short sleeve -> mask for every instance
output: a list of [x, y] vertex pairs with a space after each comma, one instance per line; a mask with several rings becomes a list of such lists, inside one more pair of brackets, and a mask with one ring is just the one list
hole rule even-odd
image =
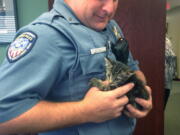
[[[41, 100], [45, 99], [48, 93], [52, 88], [57, 79], [60, 74], [61, 68], [60, 70], [62, 56], [59, 52], [61, 48], [58, 48], [56, 44], [57, 40], [56, 41], [57, 36], [52, 35], [58, 34], [53, 30], [44, 25], [40, 26], [33, 26], [23, 29], [17, 34], [19, 38], [15, 38], [15, 39], [7, 51], [7, 56], [0, 68], [0, 123], [11, 119], [25, 112], [31, 108], [35, 105]], [[31, 41], [25, 41], [26, 39], [31, 37], [26, 37], [27, 32], [33, 35], [37, 34], [31, 45], [30, 48], [25, 48], [26, 50], [22, 47], [29, 45]], [[22, 56], [19, 51], [26, 51]], [[16, 45], [12, 45], [12, 44], [17, 41]], [[20, 47], [20, 50], [17, 50], [17, 47]], [[52, 37], [49, 37], [50, 34]], [[12, 61], [7, 60], [11, 59]], [[47, 33], [48, 30], [48, 35]]]
[[131, 69], [132, 70], [134, 71], [139, 70], [139, 65], [138, 67], [139, 62], [136, 60], [134, 60], [132, 55], [131, 52], [129, 52], [128, 65]]

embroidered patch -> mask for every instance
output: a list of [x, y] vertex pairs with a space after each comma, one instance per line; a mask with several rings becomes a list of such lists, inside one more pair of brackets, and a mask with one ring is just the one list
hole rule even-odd
[[19, 59], [27, 54], [32, 48], [37, 38], [37, 37], [34, 33], [30, 32], [25, 32], [23, 33], [16, 38], [11, 44], [8, 49], [7, 53], [7, 57], [9, 61], [9, 62], [13, 62]]

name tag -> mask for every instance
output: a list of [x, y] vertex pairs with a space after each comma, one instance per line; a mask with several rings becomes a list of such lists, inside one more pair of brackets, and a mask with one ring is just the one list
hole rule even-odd
[[99, 48], [95, 48], [90, 50], [91, 54], [95, 54], [99, 53], [106, 52], [106, 47], [103, 47]]

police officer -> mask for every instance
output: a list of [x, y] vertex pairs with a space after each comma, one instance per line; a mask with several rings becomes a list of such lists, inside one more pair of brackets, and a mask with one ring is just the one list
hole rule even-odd
[[[19, 133], [38, 133], [41, 135], [131, 135], [135, 126], [135, 118], [140, 118], [146, 116], [152, 107], [152, 100], [150, 96], [149, 100], [145, 100], [137, 98], [136, 102], [143, 106], [143, 111], [135, 109], [132, 105], [128, 104], [128, 99], [125, 95], [134, 85], [131, 83], [125, 85], [111, 91], [104, 92], [95, 87], [92, 88], [88, 85], [90, 78], [95, 77], [103, 79], [104, 75], [104, 57], [108, 54], [109, 57], [115, 59], [114, 55], [111, 51], [107, 51], [106, 43], [115, 43], [117, 39], [117, 35], [123, 36], [121, 31], [117, 24], [112, 19], [118, 6], [118, 0], [75, 0], [55, 0], [53, 8], [50, 12], [44, 14], [28, 25], [18, 31], [16, 37], [7, 50], [7, 56], [0, 68], [0, 134]], [[139, 69], [130, 52], [129, 55], [128, 64], [145, 83], [145, 78], [143, 74]], [[150, 87], [146, 86], [147, 90], [151, 96]]]

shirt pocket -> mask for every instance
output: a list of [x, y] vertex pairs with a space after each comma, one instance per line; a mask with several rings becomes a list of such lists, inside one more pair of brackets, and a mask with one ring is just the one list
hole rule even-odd
[[80, 55], [79, 53], [79, 56], [76, 64], [77, 64], [74, 69], [74, 70], [71, 71], [71, 77], [69, 83], [69, 91], [71, 96], [71, 100], [75, 101], [78, 100], [82, 99], [86, 93], [90, 88], [90, 80], [93, 78], [97, 78], [103, 80], [104, 80], [105, 74], [105, 67], [104, 63], [105, 52], [93, 54], [89, 53], [82, 53], [82, 51]]
[[105, 58], [105, 53], [99, 53], [95, 54], [86, 54], [80, 55], [80, 64], [82, 71], [82, 75], [85, 76], [92, 76], [104, 73], [105, 71], [105, 63], [104, 56]]
[[104, 59], [104, 55], [106, 54], [100, 53], [102, 54], [98, 53], [100, 54], [96, 54], [90, 55], [92, 54], [86, 55], [88, 54], [84, 55], [84, 54], [79, 57], [79, 62], [77, 70], [76, 69], [73, 73], [72, 71], [73, 77], [69, 83], [70, 83], [69, 87], [69, 91], [71, 96], [71, 99], [74, 101], [82, 99], [86, 93], [90, 88], [90, 81], [92, 78], [96, 78], [104, 80], [105, 75]]

